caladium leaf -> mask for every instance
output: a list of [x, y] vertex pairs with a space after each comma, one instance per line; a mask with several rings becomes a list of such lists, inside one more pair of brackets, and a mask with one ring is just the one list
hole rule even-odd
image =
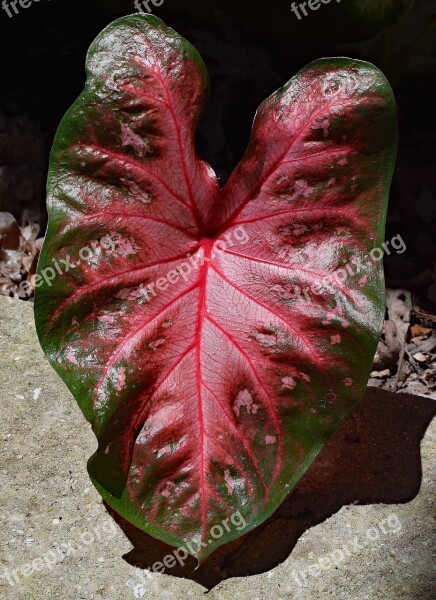
[[369, 252], [382, 244], [387, 200], [396, 150], [396, 113], [393, 95], [383, 75], [370, 64], [344, 58], [319, 60], [305, 68], [259, 107], [247, 152], [222, 191], [212, 170], [195, 155], [194, 132], [208, 92], [207, 72], [195, 48], [155, 17], [135, 15], [120, 19], [103, 31], [89, 50], [86, 88], [62, 121], [52, 151], [48, 187], [49, 226], [39, 266], [35, 312], [39, 337], [46, 354], [77, 400], [98, 439], [98, 448], [87, 465], [94, 484], [109, 504], [125, 518], [152, 535], [178, 547], [189, 541], [188, 551], [202, 560], [216, 548], [255, 527], [276, 509], [314, 459], [321, 446], [358, 402], [366, 384], [383, 319], [384, 291], [382, 264], [371, 262]]
[[376, 28], [382, 29], [395, 23], [404, 12], [412, 6], [415, 0], [342, 0], [340, 5], [362, 21]]

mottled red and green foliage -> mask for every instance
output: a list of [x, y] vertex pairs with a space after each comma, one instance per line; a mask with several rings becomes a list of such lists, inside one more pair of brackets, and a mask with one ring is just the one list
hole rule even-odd
[[[267, 519], [289, 493], [329, 437], [356, 404], [365, 388], [383, 319], [384, 287], [382, 264], [368, 262], [368, 252], [383, 242], [386, 206], [396, 150], [396, 110], [392, 93], [383, 75], [370, 64], [344, 58], [319, 60], [307, 66], [259, 107], [247, 152], [222, 190], [211, 167], [196, 157], [194, 134], [209, 91], [205, 65], [193, 47], [154, 16], [125, 17], [106, 28], [90, 48], [87, 64], [88, 79], [85, 89], [61, 123], [52, 152], [48, 188], [49, 227], [39, 266], [39, 275], [68, 259], [75, 265], [38, 289], [35, 310], [39, 337], [49, 360], [71, 390], [98, 439], [98, 448], [88, 465], [92, 480], [106, 501], [121, 515], [150, 534], [176, 546], [192, 539], [199, 559]], [[211, 537], [209, 529], [239, 511], [247, 524], [242, 531], [231, 526], [218, 540]], [[345, 264], [367, 263], [353, 275], [337, 276]], [[313, 286], [309, 299], [295, 292]]]

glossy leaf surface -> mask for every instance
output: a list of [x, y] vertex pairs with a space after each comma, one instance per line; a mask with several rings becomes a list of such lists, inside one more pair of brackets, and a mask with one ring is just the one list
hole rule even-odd
[[101, 33], [88, 52], [86, 89], [62, 120], [52, 152], [48, 185], [49, 227], [40, 263], [35, 312], [39, 337], [46, 354], [79, 403], [98, 440], [98, 448], [87, 465], [95, 486], [116, 511], [145, 531], [175, 546], [190, 540], [189, 552], [202, 560], [218, 546], [254, 528], [276, 509], [316, 456], [326, 440], [356, 404], [365, 388], [383, 319], [384, 291], [382, 263], [369, 260], [369, 252], [383, 242], [385, 213], [396, 148], [396, 112], [392, 93], [383, 75], [372, 65], [348, 59], [324, 59], [311, 64], [260, 106], [246, 154], [222, 191], [211, 168], [195, 155], [194, 132], [208, 93], [207, 72], [195, 48], [155, 17], [135, 15], [118, 20]]

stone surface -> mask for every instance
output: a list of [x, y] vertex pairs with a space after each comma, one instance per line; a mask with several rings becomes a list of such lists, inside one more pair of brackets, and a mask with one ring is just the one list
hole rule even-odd
[[[160, 560], [173, 549], [132, 531], [125, 523], [116, 524], [106, 510], [86, 473], [86, 462], [96, 446], [90, 427], [84, 420], [71, 395], [45, 359], [35, 336], [32, 304], [0, 297], [0, 521], [0, 597], [5, 600], [18, 598], [49, 600], [157, 598], [199, 600], [206, 597], [215, 600], [343, 599], [348, 600], [430, 600], [436, 596], [434, 563], [435, 549], [435, 485], [436, 428], [433, 422], [424, 434], [433, 410], [430, 400], [401, 394], [402, 398], [377, 390], [369, 391], [359, 409], [328, 445], [277, 514], [263, 527], [252, 532], [195, 571], [191, 562], [184, 568], [167, 569], [165, 574], [152, 574], [132, 565], [148, 566], [151, 559]], [[422, 483], [419, 455], [421, 437]]]

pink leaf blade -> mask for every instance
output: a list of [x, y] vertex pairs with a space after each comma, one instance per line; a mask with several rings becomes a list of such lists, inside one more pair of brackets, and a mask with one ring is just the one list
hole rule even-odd
[[[187, 550], [201, 561], [219, 546], [256, 527], [276, 509], [314, 459], [321, 446], [357, 403], [366, 383], [383, 318], [383, 272], [381, 263], [367, 260], [371, 248], [381, 243], [396, 142], [395, 112], [391, 90], [379, 71], [370, 65], [347, 59], [326, 59], [311, 64], [260, 106], [248, 151], [222, 191], [211, 168], [195, 156], [194, 133], [207, 93], [207, 74], [198, 54], [185, 40], [154, 17], [137, 15], [115, 21], [97, 38], [88, 55], [86, 89], [61, 123], [52, 152], [48, 190], [50, 223], [39, 266], [40, 281], [35, 308], [38, 332], [44, 351], [77, 400], [98, 439], [98, 449], [87, 464], [92, 480], [106, 501], [125, 518], [152, 535]], [[60, 274], [57, 265], [73, 263]], [[241, 527], [231, 520], [239, 514]]]

